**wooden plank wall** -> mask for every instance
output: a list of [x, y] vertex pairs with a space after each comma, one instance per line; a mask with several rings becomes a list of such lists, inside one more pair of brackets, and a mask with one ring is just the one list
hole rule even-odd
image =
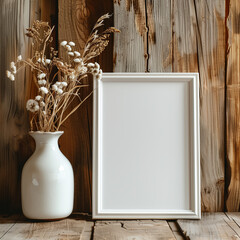
[[[72, 40], [76, 42], [81, 50], [91, 28], [98, 17], [107, 12], [114, 13], [113, 18], [106, 23], [110, 26], [114, 21], [114, 26], [120, 29], [121, 33], [116, 35], [110, 45], [101, 57], [97, 59], [105, 72], [200, 72], [200, 91], [201, 151], [202, 211], [240, 211], [240, 203], [240, 92], [239, 88], [240, 66], [239, 54], [240, 42], [240, 4], [238, 0], [126, 0], [74, 0], [58, 0], [53, 1], [41, 0], [29, 0], [11, 1], [3, 0], [0, 4], [2, 11], [0, 24], [2, 31], [0, 38], [1, 50], [1, 73], [1, 103], [0, 174], [0, 212], [13, 212], [20, 211], [20, 179], [22, 166], [33, 149], [33, 145], [28, 149], [30, 139], [27, 135], [26, 112], [24, 108], [25, 93], [30, 94], [31, 87], [26, 84], [25, 78], [29, 73], [22, 73], [15, 85], [5, 79], [5, 70], [9, 61], [15, 58], [20, 52], [25, 54], [29, 52], [27, 41], [23, 36], [24, 30], [34, 18], [48, 20], [55, 24], [58, 16], [58, 40]], [[83, 212], [91, 212], [92, 162], [92, 98], [63, 126], [65, 133], [61, 139], [60, 144], [62, 150], [72, 163], [75, 175], [75, 198], [74, 211]], [[84, 91], [86, 95], [91, 90], [91, 80], [90, 87]]]

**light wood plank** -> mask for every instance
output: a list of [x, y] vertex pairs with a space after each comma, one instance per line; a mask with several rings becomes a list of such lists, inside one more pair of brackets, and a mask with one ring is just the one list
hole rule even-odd
[[129, 0], [114, 0], [114, 21], [115, 27], [119, 29], [122, 33], [114, 35], [114, 64], [113, 68], [114, 72], [142, 72], [147, 71], [147, 64], [148, 58], [147, 47], [147, 36], [146, 19], [145, 0], [139, 0], [135, 1]]
[[201, 220], [177, 220], [177, 222], [186, 238], [188, 238], [196, 240], [202, 240], [219, 239], [217, 240], [226, 239], [240, 239], [240, 235], [236, 232], [232, 226], [234, 224], [236, 225], [233, 220], [229, 219], [224, 213], [203, 213], [202, 218]]
[[0, 239], [14, 226], [18, 218], [18, 216], [16, 215], [12, 216], [14, 215], [8, 216], [0, 215]]
[[147, 19], [148, 39], [149, 59], [148, 64], [148, 68], [149, 72], [172, 72], [172, 13], [172, 8], [171, 4], [172, 0], [165, 1], [153, 0], [146, 0], [147, 6]]
[[201, 0], [195, 2], [197, 21], [196, 29], [197, 33], [198, 55], [198, 61], [200, 77], [200, 101], [201, 105], [200, 112], [200, 133], [201, 139], [200, 143], [201, 147], [201, 185], [202, 211], [224, 211], [224, 189], [225, 185], [224, 172], [225, 159], [224, 158], [224, 142], [225, 134], [224, 130], [225, 122], [225, 48], [226, 41], [225, 20], [225, 0], [217, 0], [207, 1]]
[[240, 236], [240, 212], [229, 212], [225, 213], [229, 219], [233, 221], [234, 223], [233, 222], [232, 227], [236, 233]]
[[169, 227], [170, 225], [171, 230], [173, 233], [175, 237], [175, 239], [179, 240], [183, 240], [184, 239], [183, 234], [182, 234], [178, 225], [176, 222], [177, 221], [168, 221]]
[[[3, 237], [2, 239], [5, 240], [9, 239], [14, 240], [35, 239], [33, 240], [48, 239], [52, 240], [61, 239], [67, 239], [72, 240], [79, 239], [90, 240], [91, 235], [89, 235], [89, 225], [91, 225], [94, 223], [87, 223], [85, 220], [66, 219], [63, 220], [50, 222], [19, 222], [12, 227]], [[86, 227], [86, 233], [84, 232]]]
[[158, 220], [154, 221], [150, 220], [145, 220], [141, 221], [98, 221], [94, 227], [94, 231], [93, 238], [95, 240], [111, 240], [116, 239], [120, 240], [131, 239], [139, 240], [144, 239], [152, 240], [163, 239], [175, 239], [175, 238], [169, 226], [166, 221], [162, 221]]
[[209, 1], [201, 0], [197, 1], [191, 0], [173, 0], [173, 17], [174, 21], [173, 30], [174, 35], [173, 38], [173, 61], [174, 71], [179, 72], [185, 71], [190, 72], [200, 72], [200, 108], [201, 164], [201, 185], [202, 211], [224, 211], [224, 138], [225, 108], [225, 46], [226, 36], [224, 24], [225, 24], [225, 0], [215, 0]]
[[237, 0], [229, 0], [229, 13], [227, 25], [229, 38], [228, 39], [228, 50], [229, 50], [227, 58], [227, 77], [226, 84], [227, 82], [226, 105], [226, 112], [227, 152], [227, 167], [226, 171], [229, 185], [227, 187], [226, 207], [228, 211], [240, 211], [240, 144], [240, 86], [239, 88], [240, 81], [240, 60], [239, 56], [240, 40], [240, 21], [239, 17], [240, 13], [240, 2]]

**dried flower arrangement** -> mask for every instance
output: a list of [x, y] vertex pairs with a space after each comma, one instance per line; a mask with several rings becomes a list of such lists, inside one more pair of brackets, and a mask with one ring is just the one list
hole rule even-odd
[[[10, 71], [6, 70], [6, 76], [14, 82], [16, 73], [23, 67], [29, 66], [33, 74], [33, 80], [38, 90], [38, 95], [33, 99], [28, 99], [26, 106], [27, 110], [31, 113], [30, 127], [31, 131], [35, 130], [39, 131], [48, 132], [58, 131], [61, 126], [66, 120], [72, 114], [87, 100], [92, 93], [83, 99], [80, 96], [80, 89], [87, 86], [81, 82], [91, 74], [97, 79], [101, 79], [102, 75], [102, 71], [98, 63], [89, 63], [90, 60], [101, 54], [109, 43], [109, 38], [111, 33], [120, 32], [117, 28], [111, 27], [100, 33], [99, 28], [104, 25], [103, 21], [111, 16], [108, 13], [98, 19], [92, 30], [83, 50], [82, 54], [76, 50], [74, 42], [61, 41], [60, 45], [68, 55], [68, 60], [65, 62], [57, 56], [58, 52], [48, 45], [53, 41], [52, 34], [54, 27], [51, 28], [47, 22], [39, 21], [35, 21], [32, 27], [27, 29], [26, 35], [32, 39], [33, 57], [25, 60], [19, 55], [16, 62], [10, 62]], [[79, 103], [70, 111], [66, 111], [75, 98], [79, 98]], [[50, 48], [47, 55], [46, 48]]]

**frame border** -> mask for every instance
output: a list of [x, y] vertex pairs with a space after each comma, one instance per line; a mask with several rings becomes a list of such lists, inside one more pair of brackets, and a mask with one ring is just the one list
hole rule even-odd
[[[200, 179], [200, 136], [199, 113], [199, 73], [104, 73], [101, 80], [94, 79], [93, 89], [94, 93], [93, 96], [93, 173], [92, 175], [93, 179], [92, 196], [93, 194], [92, 205], [92, 215], [93, 219], [201, 219]], [[167, 210], [145, 210], [141, 209], [137, 210], [107, 210], [103, 210], [101, 207], [102, 194], [101, 178], [102, 169], [101, 162], [101, 143], [100, 139], [101, 133], [99, 117], [101, 120], [101, 97], [99, 93], [101, 90], [102, 82], [107, 81], [113, 81], [115, 77], [122, 78], [123, 82], [129, 81], [129, 79], [138, 77], [138, 81], [146, 81], [147, 79], [151, 81], [174, 82], [184, 82], [188, 81], [190, 85], [190, 107], [191, 137], [190, 135], [191, 143], [191, 176], [191, 182], [193, 182], [190, 192], [191, 196], [191, 204], [192, 210], [173, 210], [175, 209]]]

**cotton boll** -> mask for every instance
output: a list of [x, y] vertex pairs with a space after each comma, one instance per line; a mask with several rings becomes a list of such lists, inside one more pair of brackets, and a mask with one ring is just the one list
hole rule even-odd
[[11, 67], [12, 73], [14, 74], [18, 73], [17, 72], [16, 66], [12, 66], [14, 67]]
[[74, 56], [74, 53], [72, 52], [68, 52], [69, 57], [70, 56]]
[[75, 58], [73, 61], [76, 63], [80, 63], [82, 61], [78, 58]]
[[50, 65], [51, 61], [50, 59], [46, 59], [45, 61], [48, 65], [49, 63]]
[[22, 59], [22, 56], [20, 54], [17, 58], [17, 60], [19, 63]]
[[39, 107], [38, 102], [32, 99], [29, 99], [26, 104], [27, 111], [28, 110], [32, 112], [35, 112], [39, 110]]
[[63, 90], [59, 88], [58, 87], [57, 92], [58, 94], [62, 94], [63, 92]]
[[66, 46], [67, 45], [67, 41], [63, 41], [59, 44], [62, 46]]
[[6, 73], [6, 75], [9, 79], [12, 74], [11, 72], [7, 70]]
[[10, 68], [11, 68], [15, 67], [15, 63], [13, 62], [10, 63]]
[[58, 86], [54, 84], [53, 86], [52, 84], [52, 89], [53, 91], [57, 91], [58, 90]]
[[67, 82], [62, 82], [61, 85], [65, 87], [68, 85]]
[[39, 90], [41, 92], [44, 94], [47, 94], [48, 93], [48, 89], [45, 87], [40, 87]]
[[96, 65], [92, 63], [89, 63], [88, 62], [87, 67], [92, 68]]
[[64, 46], [66, 47], [67, 51], [72, 51], [72, 48], [68, 45]]
[[74, 51], [75, 56], [78, 57], [81, 55], [78, 51]]
[[75, 46], [75, 43], [71, 41], [68, 43], [68, 45], [73, 46]]
[[15, 80], [15, 77], [12, 73], [9, 77], [10, 80], [13, 81]]
[[39, 80], [38, 83], [40, 85], [46, 85], [46, 80]]
[[37, 77], [39, 78], [37, 79], [42, 79], [46, 77], [46, 74], [44, 73], [39, 74]]
[[36, 102], [37, 101], [39, 101], [43, 98], [39, 95], [35, 97]]

